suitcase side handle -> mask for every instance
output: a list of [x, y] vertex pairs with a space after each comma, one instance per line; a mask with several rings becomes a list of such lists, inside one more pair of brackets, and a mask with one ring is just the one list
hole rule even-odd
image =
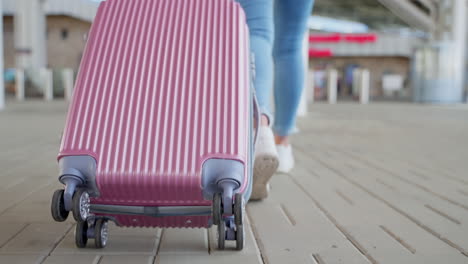
[[255, 90], [254, 82], [256, 78], [256, 68], [255, 55], [252, 51], [250, 54], [250, 81], [252, 94], [253, 114], [255, 134], [254, 135], [254, 147], [256, 145], [260, 124], [261, 116], [260, 109], [257, 98]]
[[253, 92], [253, 97], [252, 101], [253, 105], [253, 112], [254, 118], [253, 116], [254, 122], [254, 127], [255, 131], [254, 138], [254, 145], [255, 145], [257, 141], [260, 124], [261, 113], [260, 113], [258, 101], [255, 92]]

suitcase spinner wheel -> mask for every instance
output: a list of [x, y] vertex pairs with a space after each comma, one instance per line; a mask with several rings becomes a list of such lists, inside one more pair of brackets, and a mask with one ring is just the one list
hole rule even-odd
[[244, 225], [237, 225], [236, 228], [236, 249], [240, 251], [241, 250], [244, 248], [245, 242], [244, 238], [245, 236], [245, 232], [243, 226]]
[[78, 248], [85, 248], [87, 244], [88, 238], [87, 231], [88, 233], [88, 225], [87, 221], [83, 221], [85, 222], [77, 222], [75, 230], [75, 243]]
[[244, 215], [245, 205], [244, 200], [242, 194], [238, 193], [235, 195], [234, 210], [234, 216], [236, 228], [236, 249], [241, 251], [244, 247], [245, 243], [244, 237], [245, 237], [244, 225], [243, 227], [244, 221]]
[[214, 196], [213, 201], [213, 224], [218, 225], [220, 224], [222, 217], [222, 200], [221, 195], [220, 193], [216, 193]]
[[223, 222], [223, 223], [218, 224], [218, 249], [223, 250], [225, 249], [226, 230], [226, 227], [224, 221]]
[[99, 218], [94, 221], [94, 219], [90, 219], [89, 221], [81, 221], [77, 222], [75, 230], [75, 243], [78, 248], [85, 248], [87, 244], [88, 240], [94, 238], [94, 242], [95, 248], [100, 249], [106, 247], [108, 239], [108, 220], [103, 218]]
[[63, 189], [59, 190], [56, 190], [53, 195], [51, 205], [51, 213], [54, 220], [58, 222], [64, 222], [68, 217], [69, 213], [70, 212], [65, 210], [64, 199], [64, 190]]
[[99, 249], [99, 248], [103, 248], [107, 245], [108, 237], [108, 221], [104, 219], [99, 219], [96, 221], [95, 230], [94, 228], [95, 236], [95, 247]]
[[243, 225], [244, 210], [245, 210], [244, 200], [242, 196], [242, 194], [238, 193], [235, 195], [234, 210], [235, 224], [238, 225]]
[[245, 244], [245, 239], [244, 241], [245, 233], [243, 224], [244, 222], [244, 217], [245, 203], [243, 197], [241, 193], [236, 193], [234, 197], [234, 202], [232, 210], [233, 214], [232, 216], [223, 216], [223, 207], [221, 201], [221, 194], [217, 193], [214, 197], [213, 204], [213, 218], [214, 224], [218, 225], [217, 231], [218, 239], [218, 249], [223, 250], [225, 249], [225, 240], [235, 240], [237, 250], [242, 250]]
[[85, 189], [81, 188], [77, 189], [73, 196], [73, 215], [74, 219], [78, 222], [82, 221], [86, 221], [88, 217], [90, 214], [90, 197], [88, 193]]

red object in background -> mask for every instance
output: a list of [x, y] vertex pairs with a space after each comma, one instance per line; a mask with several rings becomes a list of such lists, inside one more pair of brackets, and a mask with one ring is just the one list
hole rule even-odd
[[316, 49], [309, 49], [309, 57], [316, 57], [314, 58], [321, 57], [330, 57], [334, 55], [330, 49], [320, 49], [322, 50]]
[[373, 43], [377, 41], [377, 35], [373, 33], [367, 33], [365, 34], [328, 34], [310, 35], [309, 38], [309, 42], [312, 43], [336, 43], [344, 41], [346, 42], [363, 44], [366, 43]]
[[324, 42], [329, 43], [336, 43], [341, 41], [341, 35], [339, 34], [331, 34], [327, 35], [310, 35], [309, 38], [309, 42], [313, 42], [324, 43]]
[[365, 43], [373, 43], [377, 41], [377, 35], [375, 34], [350, 34], [344, 36], [344, 40], [347, 42], [353, 42], [362, 44]]

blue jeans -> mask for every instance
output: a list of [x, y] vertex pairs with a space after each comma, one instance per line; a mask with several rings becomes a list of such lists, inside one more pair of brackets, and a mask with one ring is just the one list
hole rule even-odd
[[314, 0], [237, 0], [245, 11], [250, 32], [250, 39], [251, 51], [255, 54], [256, 70], [256, 77], [255, 84], [257, 96], [262, 113], [266, 114], [271, 119], [270, 105], [271, 91], [274, 86], [275, 104], [273, 127], [276, 135], [285, 136], [290, 134], [295, 127], [296, 115], [304, 83], [304, 68], [302, 52], [302, 41], [307, 28], [307, 20], [311, 13]]

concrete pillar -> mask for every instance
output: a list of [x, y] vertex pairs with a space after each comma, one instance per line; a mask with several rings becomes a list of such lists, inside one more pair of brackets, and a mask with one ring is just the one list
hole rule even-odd
[[353, 98], [357, 98], [359, 97], [360, 89], [359, 91], [360, 84], [360, 80], [361, 70], [363, 70], [359, 68], [355, 68], [352, 73], [353, 78], [352, 81], [352, 92]]
[[298, 116], [306, 116], [308, 111], [307, 107], [308, 101], [308, 99], [307, 101], [309, 90], [308, 92], [309, 87], [310, 87], [308, 78], [309, 60], [308, 56], [309, 44], [309, 34], [307, 33], [304, 38], [303, 43], [303, 52], [304, 74], [304, 85], [302, 93], [300, 102], [297, 113]]
[[16, 4], [16, 11], [14, 19], [15, 35], [16, 64], [17, 68], [28, 69], [39, 69], [47, 66], [46, 33], [46, 18], [43, 9], [43, 0], [15, 0]]
[[72, 96], [74, 84], [74, 73], [73, 69], [71, 69], [67, 68], [62, 71], [62, 77], [64, 89], [64, 95], [66, 100], [70, 101]]
[[[465, 97], [465, 103], [468, 103], [468, 47], [466, 47], [465, 50]], [[468, 44], [468, 1], [466, 1], [465, 19], [466, 19], [465, 25], [467, 25], [465, 28], [465, 46], [467, 46]]]
[[359, 78], [359, 100], [361, 104], [367, 104], [369, 101], [370, 78], [370, 73], [368, 69], [363, 69], [360, 71]]
[[40, 71], [40, 79], [42, 80], [41, 84], [43, 91], [44, 98], [46, 101], [50, 101], [53, 100], [53, 75], [52, 70], [46, 68], [42, 68]]
[[467, 30], [468, 25], [466, 24], [468, 13], [468, 2], [465, 0], [453, 0], [455, 1], [453, 9], [453, 20], [452, 29], [454, 41], [455, 51], [455, 62], [454, 60], [455, 75], [454, 73], [456, 79], [455, 86], [456, 91], [460, 90], [461, 97], [463, 97], [464, 89], [464, 80], [466, 68], [466, 57], [468, 42], [467, 43], [468, 28]]
[[466, 0], [447, 0], [440, 2], [437, 25], [436, 29], [433, 33], [433, 38], [429, 44], [422, 48], [417, 57], [418, 62], [415, 67], [421, 67], [414, 70], [418, 75], [420, 71], [420, 76], [414, 76], [415, 83], [419, 85], [415, 87], [416, 101], [423, 102], [450, 103], [458, 103], [463, 101], [465, 65], [465, 56], [467, 45], [467, 32], [466, 25], [467, 7]]
[[15, 72], [16, 98], [19, 101], [23, 101], [25, 98], [25, 73], [23, 69], [21, 69], [17, 68]]
[[309, 69], [308, 72], [308, 89], [310, 89], [310, 93], [308, 95], [308, 101], [311, 103], [313, 103], [315, 99], [315, 73], [313, 69]]
[[335, 104], [337, 101], [337, 83], [338, 73], [336, 69], [329, 69], [327, 72], [327, 93], [328, 103], [333, 104]]
[[2, 31], [0, 37], [0, 111], [4, 109], [5, 107], [5, 94], [4, 75], [4, 66], [3, 47], [3, 1], [0, 1], [0, 14], [2, 15], [0, 21], [0, 31]]

